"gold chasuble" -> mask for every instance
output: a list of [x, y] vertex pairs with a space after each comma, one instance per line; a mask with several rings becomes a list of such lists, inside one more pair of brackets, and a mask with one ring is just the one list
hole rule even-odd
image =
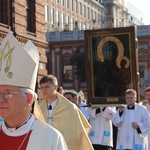
[[57, 98], [58, 98], [58, 102], [52, 113], [52, 117], [51, 118], [49, 117], [48, 106], [46, 100], [41, 101], [40, 104], [39, 104], [46, 122], [48, 122], [48, 119], [51, 119], [52, 126], [57, 129], [61, 132], [67, 144], [69, 150], [93, 150], [93, 148], [90, 141], [88, 137], [88, 134], [91, 128], [90, 124], [87, 121], [81, 112], [76, 105], [70, 102], [64, 97], [58, 93]]

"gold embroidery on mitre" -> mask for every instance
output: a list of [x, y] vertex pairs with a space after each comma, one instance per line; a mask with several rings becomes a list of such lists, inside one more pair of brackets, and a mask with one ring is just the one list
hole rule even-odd
[[0, 72], [1, 70], [2, 65], [3, 61], [3, 60], [7, 62], [6, 63], [5, 69], [4, 69], [7, 76], [7, 77], [12, 78], [13, 74], [13, 73], [8, 71], [10, 70], [12, 63], [12, 53], [15, 47], [11, 48], [10, 49], [10, 45], [9, 41], [7, 41], [3, 49], [0, 49]]

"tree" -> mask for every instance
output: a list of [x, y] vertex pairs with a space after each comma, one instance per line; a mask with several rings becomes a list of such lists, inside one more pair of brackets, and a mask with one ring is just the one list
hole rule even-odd
[[75, 67], [75, 73], [77, 76], [77, 78], [83, 81], [86, 80], [86, 75], [85, 60], [85, 53], [83, 48], [77, 47], [76, 46], [76, 51], [75, 52], [70, 59], [71, 66], [72, 65], [76, 66]]

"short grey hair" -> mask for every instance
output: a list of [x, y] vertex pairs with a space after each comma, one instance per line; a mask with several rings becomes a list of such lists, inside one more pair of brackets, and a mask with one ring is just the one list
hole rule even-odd
[[25, 97], [25, 94], [29, 93], [33, 95], [34, 97], [33, 96], [33, 100], [36, 99], [37, 99], [38, 95], [32, 90], [28, 88], [20, 88], [21, 93], [24, 94]]

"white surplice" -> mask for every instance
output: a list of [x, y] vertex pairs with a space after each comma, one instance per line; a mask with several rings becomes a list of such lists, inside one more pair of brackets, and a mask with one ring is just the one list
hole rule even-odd
[[[149, 130], [148, 137], [148, 150], [150, 150], [150, 132]], [[148, 103], [146, 106], [150, 114], [150, 105]]]
[[26, 150], [61, 150], [68, 150], [66, 143], [64, 140], [64, 139], [60, 132], [49, 125], [48, 124], [41, 121], [35, 120], [35, 119], [32, 115], [31, 117], [27, 123], [17, 129], [15, 129], [12, 131], [6, 127], [4, 122], [0, 123], [1, 128], [5, 134], [9, 135], [7, 136], [15, 137], [20, 136], [27, 133], [31, 130], [32, 130], [31, 135], [30, 135]]
[[[121, 150], [125, 149], [129, 149], [136, 150], [136, 149], [141, 150], [148, 150], [148, 133], [150, 129], [150, 116], [148, 111], [145, 106], [137, 105], [139, 104], [135, 103], [135, 109], [133, 110], [128, 110], [126, 106], [120, 118], [119, 111], [119, 109], [117, 112], [113, 117], [112, 119], [113, 123], [118, 128], [117, 145], [117, 149]], [[137, 131], [137, 129], [133, 129], [132, 126], [132, 122], [136, 122], [138, 125], [141, 131], [140, 135]]]
[[88, 109], [90, 108], [85, 107], [81, 107], [79, 108], [81, 112], [82, 112], [84, 116], [87, 120], [87, 122], [90, 118], [89, 114], [88, 113]]
[[89, 137], [91, 141], [92, 144], [96, 144], [101, 145], [109, 146], [113, 147], [113, 134], [112, 123], [111, 119], [116, 109], [114, 107], [112, 108], [108, 107], [104, 110], [106, 111], [102, 111], [102, 107], [101, 110], [101, 112], [97, 114], [96, 113], [96, 109], [90, 110], [88, 111], [90, 116], [90, 123], [92, 127], [91, 131], [90, 132]]

